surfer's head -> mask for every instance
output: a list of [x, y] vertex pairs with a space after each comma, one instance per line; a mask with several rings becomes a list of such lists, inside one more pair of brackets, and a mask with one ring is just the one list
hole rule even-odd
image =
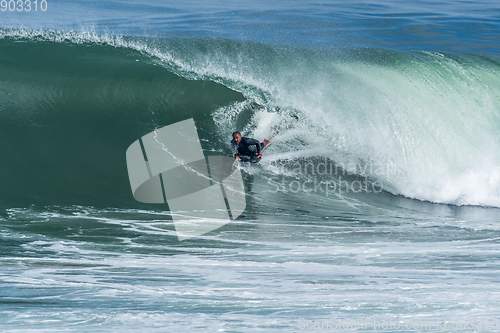
[[242, 137], [240, 132], [238, 131], [234, 131], [232, 135], [234, 140], [238, 145], [239, 143], [240, 142]]

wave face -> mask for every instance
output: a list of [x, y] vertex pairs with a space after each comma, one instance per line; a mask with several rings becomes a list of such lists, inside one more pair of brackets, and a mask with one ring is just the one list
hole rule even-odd
[[279, 162], [297, 159], [328, 159], [348, 170], [353, 165], [355, 173], [379, 182], [385, 191], [415, 199], [458, 205], [500, 206], [500, 61], [493, 56], [457, 55], [412, 51], [398, 51], [362, 48], [326, 52], [252, 42], [217, 39], [149, 39], [79, 33], [4, 29], [0, 31], [0, 152], [0, 202], [2, 206], [41, 204], [72, 204], [125, 207], [141, 205], [132, 198], [126, 170], [125, 151], [137, 138], [159, 127], [188, 118], [194, 117], [204, 151], [230, 154], [228, 143], [232, 130], [237, 129], [255, 138], [274, 137], [276, 141], [268, 150], [263, 170], [270, 173], [285, 173]]

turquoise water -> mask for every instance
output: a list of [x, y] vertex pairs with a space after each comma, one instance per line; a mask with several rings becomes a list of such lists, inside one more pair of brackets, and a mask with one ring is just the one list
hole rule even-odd
[[[277, 4], [258, 2], [159, 4], [143, 1], [125, 3], [85, 1], [76, 3], [49, 1], [45, 12], [0, 11], [0, 194], [0, 305], [1, 331], [160, 331], [286, 332], [313, 331], [469, 331], [490, 332], [498, 330], [500, 209], [500, 43], [498, 39], [500, 7], [496, 2], [416, 2], [410, 5], [392, 1], [366, 2], [300, 2]], [[193, 239], [178, 241], [168, 206], [138, 203], [132, 198], [124, 152], [133, 141], [157, 128], [193, 117], [205, 155], [231, 155], [229, 140], [234, 129], [257, 139], [274, 138], [259, 166], [242, 166], [247, 206], [242, 216], [221, 228]]]

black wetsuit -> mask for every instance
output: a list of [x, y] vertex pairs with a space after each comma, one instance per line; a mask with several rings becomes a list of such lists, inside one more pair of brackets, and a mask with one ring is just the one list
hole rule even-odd
[[260, 142], [252, 138], [250, 138], [242, 137], [240, 143], [238, 144], [237, 145], [234, 139], [231, 142], [234, 157], [239, 156], [258, 156], [263, 146]]

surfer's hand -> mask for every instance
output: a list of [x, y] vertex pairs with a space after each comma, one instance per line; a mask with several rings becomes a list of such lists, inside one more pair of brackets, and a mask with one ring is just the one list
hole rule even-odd
[[257, 158], [260, 159], [262, 158], [262, 155], [260, 153]]
[[239, 156], [237, 155], [236, 154], [235, 160], [240, 160]]

